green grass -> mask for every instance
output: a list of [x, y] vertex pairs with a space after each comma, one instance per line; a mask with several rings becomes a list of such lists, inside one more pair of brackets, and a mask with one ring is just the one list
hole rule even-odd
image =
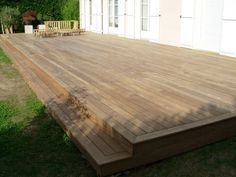
[[7, 77], [8, 78], [13, 78], [17, 76], [18, 74], [18, 72], [12, 68], [11, 64], [12, 64], [11, 60], [7, 57], [1, 48], [0, 49], [0, 73]]
[[1, 48], [0, 49], [0, 62], [6, 64], [11, 64], [11, 60], [6, 56]]
[[31, 94], [25, 98], [24, 102], [20, 104], [15, 100], [11, 99], [3, 100], [0, 103], [0, 175], [1, 177], [44, 176], [52, 177], [57, 176], [79, 176], [90, 177], [95, 176], [93, 171], [87, 162], [82, 157], [82, 156], [77, 149], [71, 142], [58, 125], [45, 113], [43, 104], [36, 99], [35, 95]]
[[[95, 172], [70, 140], [52, 118], [45, 113], [45, 107], [30, 90], [26, 95], [20, 94], [17, 85], [13, 91], [14, 95], [0, 101], [0, 177], [88, 177], [96, 177]], [[207, 146], [203, 148], [147, 166], [131, 170], [128, 176], [131, 177], [236, 177], [236, 137], [231, 139]], [[13, 69], [8, 60], [0, 58], [0, 64], [1, 68], [17, 74], [11, 78], [1, 72], [5, 76], [1, 76], [13, 82], [19, 77], [17, 72]], [[0, 56], [4, 56], [2, 53], [0, 49]], [[21, 95], [16, 98], [15, 94]]]

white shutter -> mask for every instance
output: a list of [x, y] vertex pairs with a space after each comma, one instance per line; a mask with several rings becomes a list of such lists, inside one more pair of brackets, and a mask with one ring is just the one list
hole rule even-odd
[[221, 40], [222, 16], [223, 10], [223, 0], [204, 0], [203, 3], [202, 23], [201, 37], [201, 41], [200, 48], [204, 50], [219, 52], [220, 48]]

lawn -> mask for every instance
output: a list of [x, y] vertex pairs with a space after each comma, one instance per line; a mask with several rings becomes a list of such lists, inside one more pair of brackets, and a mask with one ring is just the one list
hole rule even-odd
[[[0, 177], [90, 177], [96, 176], [94, 171], [70, 140], [50, 116], [45, 113], [45, 107], [32, 92], [12, 65], [11, 62], [0, 48], [0, 139]], [[225, 141], [210, 145], [200, 149], [151, 165], [131, 170], [126, 176], [131, 177], [236, 177], [236, 138], [232, 138]]]

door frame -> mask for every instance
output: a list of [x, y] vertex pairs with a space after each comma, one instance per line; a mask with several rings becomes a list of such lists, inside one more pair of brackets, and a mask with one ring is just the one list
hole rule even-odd
[[112, 7], [113, 13], [113, 25], [111, 28], [110, 23], [110, 0], [107, 1], [108, 17], [107, 16], [108, 20], [108, 32], [109, 34], [113, 34], [118, 35], [119, 33], [119, 5], [120, 7], [119, 2], [119, 0], [118, 1], [118, 12], [117, 16], [118, 20], [118, 27], [116, 27], [114, 26], [115, 22], [115, 0], [111, 0], [113, 1], [112, 5], [113, 9]]
[[140, 38], [143, 39], [150, 40], [150, 0], [146, 0], [148, 1], [147, 3], [148, 7], [147, 22], [147, 31], [142, 30], [142, 17], [143, 19], [142, 14], [142, 0], [140, 0]]

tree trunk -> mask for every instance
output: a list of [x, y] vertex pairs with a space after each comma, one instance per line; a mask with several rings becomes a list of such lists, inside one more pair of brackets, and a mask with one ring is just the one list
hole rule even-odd
[[5, 34], [5, 32], [3, 24], [1, 24], [2, 34]]
[[5, 28], [5, 33], [8, 34], [13, 34], [13, 27], [12, 26], [10, 27]]
[[13, 26], [11, 26], [10, 29], [10, 34], [13, 34]]
[[6, 34], [10, 34], [10, 32], [9, 28], [5, 28], [5, 32]]

